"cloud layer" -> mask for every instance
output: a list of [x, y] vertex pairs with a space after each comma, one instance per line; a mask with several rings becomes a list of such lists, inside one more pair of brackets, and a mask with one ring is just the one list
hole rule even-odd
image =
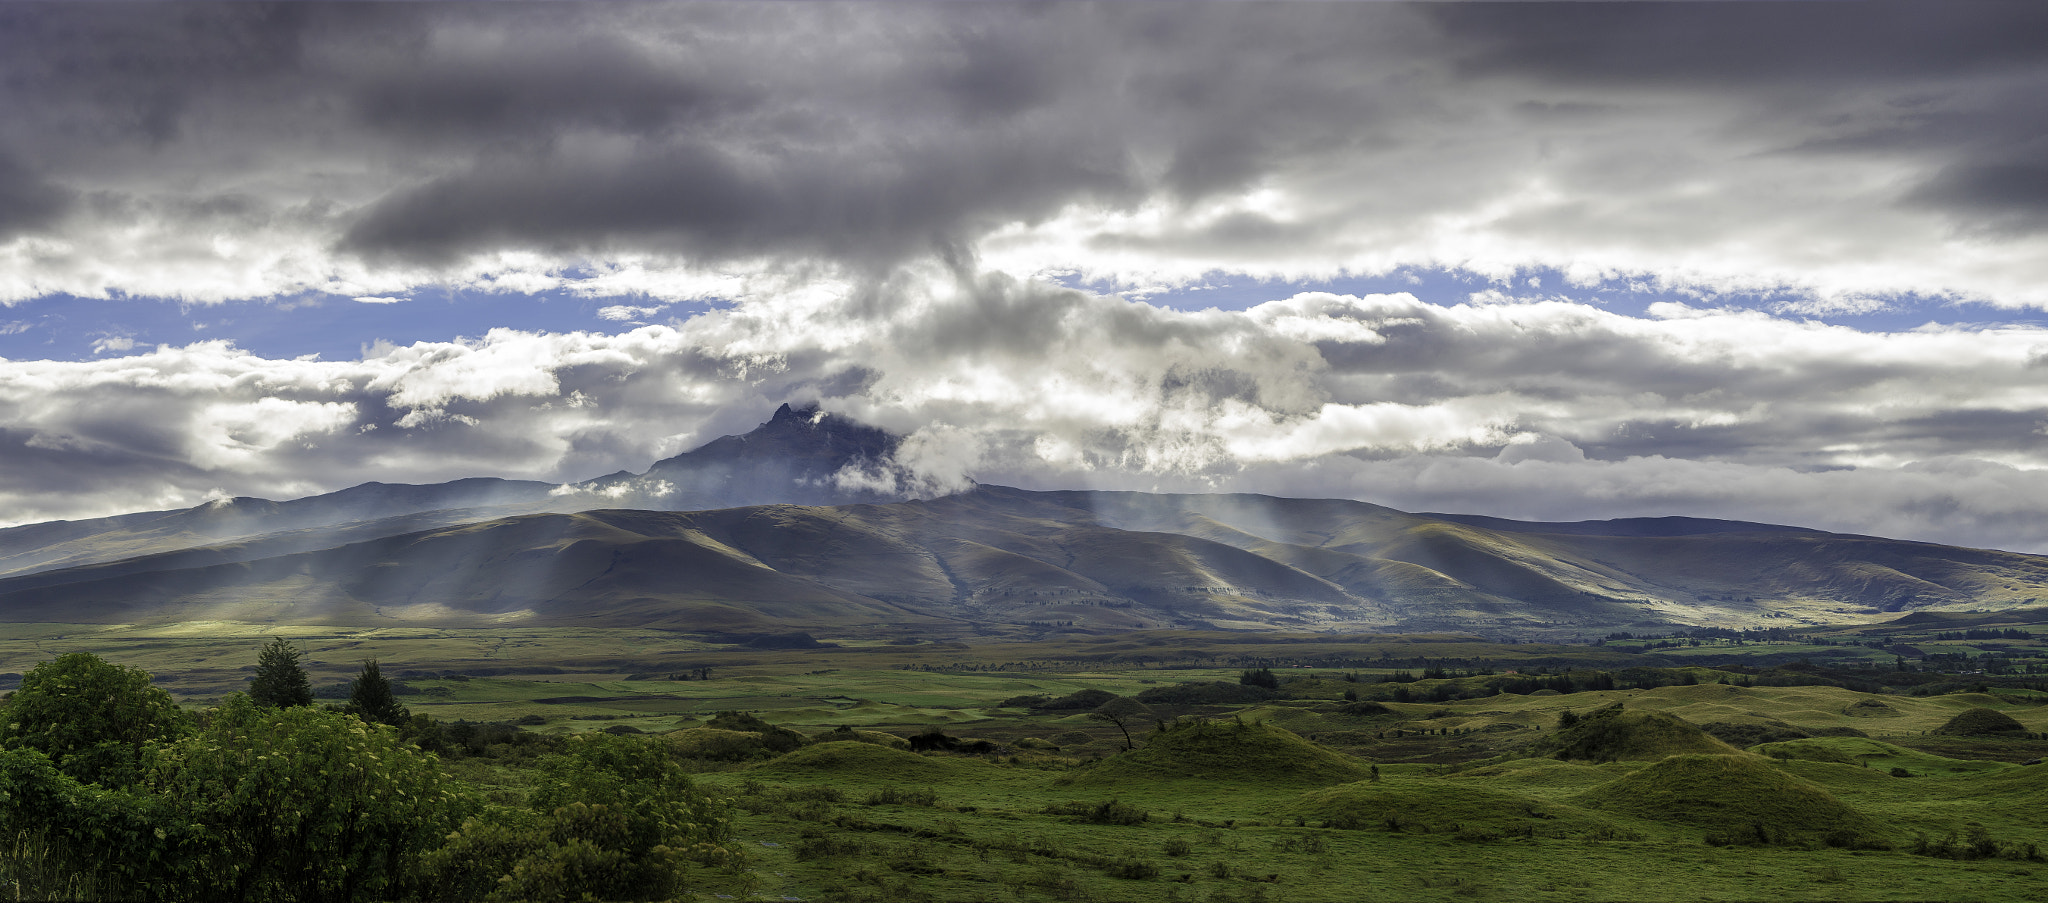
[[1504, 274], [1528, 267], [1714, 289], [1783, 290], [1825, 309], [1912, 293], [2022, 306], [2048, 305], [2048, 195], [2043, 194], [2048, 15], [2028, 4], [1668, 4], [907, 4], [232, 4], [7, 6], [0, 23], [0, 299], [126, 294], [215, 301], [317, 292], [391, 298], [421, 285], [700, 294], [708, 274], [883, 273], [905, 261], [964, 251], [1013, 276], [1057, 270], [1123, 285], [1186, 280], [1213, 271], [1285, 277], [1435, 265]]
[[[154, 348], [109, 329], [89, 362], [0, 361], [0, 517], [13, 523], [187, 504], [221, 493], [287, 497], [374, 480], [423, 482], [483, 474], [570, 481], [630, 468], [752, 426], [782, 401], [807, 401], [908, 434], [904, 461], [932, 481], [1348, 495], [1403, 506], [1561, 519], [1678, 513], [1766, 520], [2006, 548], [2047, 550], [2048, 333], [2013, 313], [2048, 306], [2047, 10], [2023, 3], [1869, 4], [323, 4], [0, 4], [0, 304], [70, 295], [90, 303], [276, 304], [321, 295], [333, 309], [404, 311], [438, 290], [584, 294], [614, 335], [475, 328], [476, 340], [369, 346], [358, 360], [268, 359], [220, 342]], [[1418, 268], [1497, 276], [1501, 290], [1475, 297], [1294, 294], [1241, 312], [1165, 310], [1127, 299], [1211, 277], [1307, 279]], [[2005, 323], [1874, 333], [1798, 320], [1797, 315], [1892, 307]], [[1618, 280], [1675, 298], [1630, 317], [1570, 297], [1573, 288]], [[1717, 292], [1770, 293], [1780, 315], [1722, 309]], [[672, 301], [708, 298], [724, 306], [676, 321]], [[1563, 274], [1567, 285], [1527, 286], [1533, 271]]]
[[1552, 300], [1428, 304], [1409, 295], [1298, 295], [1239, 312], [1174, 310], [1002, 276], [930, 272], [890, 284], [887, 306], [861, 292], [746, 305], [615, 335], [494, 332], [477, 341], [376, 348], [360, 361], [267, 360], [215, 342], [90, 362], [10, 362], [0, 366], [1, 500], [22, 521], [194, 503], [212, 493], [289, 497], [373, 479], [427, 481], [483, 474], [565, 481], [631, 468], [755, 425], [782, 400], [818, 400], [829, 409], [910, 435], [901, 461], [940, 486], [971, 478], [1007, 484], [1351, 496], [1405, 507], [1464, 510], [1545, 519], [1684, 514], [1747, 518], [2004, 548], [2048, 549], [2048, 380], [2048, 329], [1943, 329], [1877, 334], [1756, 314], [1667, 305], [1645, 319]]

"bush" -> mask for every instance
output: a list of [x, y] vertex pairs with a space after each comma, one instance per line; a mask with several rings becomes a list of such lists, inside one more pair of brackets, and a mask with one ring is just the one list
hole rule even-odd
[[1128, 826], [1144, 824], [1148, 819], [1148, 813], [1144, 810], [1113, 799], [1097, 804], [1075, 802], [1054, 804], [1044, 809], [1047, 814], [1078, 817], [1084, 821], [1094, 824]]
[[1138, 693], [1135, 698], [1140, 702], [1150, 705], [1238, 705], [1258, 702], [1273, 698], [1277, 693], [1264, 687], [1218, 681], [1205, 681], [1176, 684], [1149, 688]]
[[865, 805], [903, 805], [928, 807], [935, 806], [938, 800], [936, 793], [930, 789], [910, 790], [892, 787], [886, 787], [872, 793], [863, 800]]
[[345, 715], [303, 707], [260, 709], [239, 693], [211, 713], [207, 729], [196, 736], [148, 751], [143, 786], [160, 804], [178, 812], [211, 840], [190, 863], [192, 897], [249, 900], [361, 900], [386, 898], [414, 864], [476, 806], [443, 774], [435, 757], [403, 745], [394, 731]]
[[401, 745], [392, 732], [345, 715], [308, 708], [259, 709], [238, 693], [211, 714], [207, 728], [196, 735], [145, 748], [135, 785], [117, 790], [79, 783], [55, 768], [38, 750], [0, 752], [0, 791], [8, 800], [0, 830], [19, 830], [32, 822], [49, 842], [56, 857], [92, 871], [109, 898], [353, 901], [397, 897], [419, 859], [475, 804], [455, 791], [433, 757]]
[[734, 867], [742, 860], [737, 848], [730, 846], [730, 821], [724, 807], [694, 787], [661, 743], [640, 737], [587, 734], [569, 739], [564, 753], [541, 758], [528, 812], [506, 811], [468, 820], [427, 862], [434, 879], [434, 900], [565, 900], [587, 896], [603, 899], [664, 899], [681, 895], [690, 863]]
[[1277, 689], [1279, 685], [1278, 677], [1268, 668], [1243, 671], [1239, 678], [1240, 684], [1268, 689]]
[[1113, 699], [1119, 698], [1116, 694], [1103, 690], [1090, 688], [1077, 691], [1064, 696], [1048, 700], [1034, 707], [1051, 710], [1088, 710], [1097, 708]]
[[82, 783], [123, 786], [134, 782], [144, 743], [169, 740], [189, 735], [194, 724], [165, 691], [153, 686], [148, 674], [137, 669], [114, 665], [88, 653], [70, 653], [38, 665], [27, 674], [0, 716], [0, 747], [42, 751], [59, 770]]
[[750, 713], [729, 710], [720, 712], [703, 726], [714, 729], [757, 733], [761, 735], [763, 745], [770, 751], [776, 754], [786, 753], [805, 746], [810, 742], [809, 738], [797, 731], [771, 724]]

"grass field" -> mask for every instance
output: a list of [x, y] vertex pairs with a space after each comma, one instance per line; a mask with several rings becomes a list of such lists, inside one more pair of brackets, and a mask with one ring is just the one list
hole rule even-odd
[[[2014, 688], [1937, 695], [1871, 694], [1836, 686], [1740, 686], [1733, 671], [1603, 647], [1498, 645], [1457, 637], [1294, 638], [1204, 634], [1073, 638], [1007, 645], [848, 643], [812, 649], [750, 648], [653, 631], [281, 629], [215, 624], [180, 630], [28, 625], [0, 639], [0, 671], [22, 671], [61, 652], [82, 650], [157, 674], [167, 689], [197, 705], [242, 688], [259, 645], [281, 633], [307, 651], [315, 686], [344, 680], [372, 656], [409, 689], [400, 701], [441, 721], [516, 723], [541, 736], [600, 729], [665, 735], [696, 764], [697, 780], [733, 801], [753, 868], [697, 898], [857, 901], [1811, 900], [2034, 900], [2048, 883], [2048, 766], [2016, 764], [2048, 754], [2045, 694]], [[1381, 683], [1424, 662], [1487, 670], [1661, 667], [1695, 684], [1401, 702], [1387, 690], [1474, 687], [1483, 675]], [[1246, 667], [1273, 667], [1281, 688], [1252, 703], [1146, 703], [1124, 713], [1136, 750], [1125, 750], [1124, 728], [1079, 709], [1002, 703], [1097, 690], [1134, 700], [1160, 688], [1236, 683]], [[450, 770], [505, 805], [524, 799], [528, 754], [503, 749], [448, 761]], [[721, 711], [741, 711], [814, 740], [779, 757], [760, 746], [760, 732], [703, 729]], [[1972, 707], [2004, 712], [2026, 729], [2010, 736], [1948, 737], [1930, 734]], [[956, 751], [915, 753], [876, 744], [874, 730], [908, 739], [935, 729], [964, 742]], [[1778, 739], [1730, 750], [1692, 726], [1771, 732]], [[1631, 735], [1570, 744], [1592, 724]], [[1626, 750], [1620, 757], [1557, 758], [1572, 750]]]

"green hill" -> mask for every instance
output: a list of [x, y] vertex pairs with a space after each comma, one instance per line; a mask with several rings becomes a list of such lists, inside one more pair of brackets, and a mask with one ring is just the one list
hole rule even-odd
[[1818, 785], [1776, 769], [1764, 758], [1746, 754], [1720, 755], [1687, 754], [1669, 757], [1574, 797], [1574, 802], [1594, 809], [1705, 829], [1709, 843], [1820, 843], [1842, 847], [1873, 847], [1885, 844], [1887, 831], [1876, 821], [1846, 805]]
[[1613, 836], [1620, 831], [1611, 819], [1579, 807], [1469, 783], [1457, 783], [1433, 779], [1391, 777], [1381, 781], [1358, 782], [1310, 791], [1298, 798], [1288, 812], [1332, 827], [1426, 833], [1460, 832], [1466, 836], [1495, 837], [1565, 837], [1589, 835]]
[[1075, 778], [1075, 784], [1115, 786], [1134, 781], [1229, 781], [1284, 785], [1329, 784], [1360, 780], [1370, 776], [1366, 765], [1317, 745], [1283, 728], [1261, 722], [1188, 720], [1175, 723], [1154, 734], [1138, 749], [1120, 754]]
[[1596, 762], [1657, 759], [1675, 754], [1735, 754], [1737, 750], [1707, 734], [1698, 726], [1667, 713], [1626, 711], [1621, 703], [1615, 703], [1585, 715], [1565, 714], [1557, 731], [1534, 744], [1530, 752], [1565, 760], [1586, 760]]

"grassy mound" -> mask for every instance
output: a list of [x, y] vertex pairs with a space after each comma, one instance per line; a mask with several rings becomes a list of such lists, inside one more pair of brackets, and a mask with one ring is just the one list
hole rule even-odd
[[1963, 776], [1945, 786], [1954, 796], [2005, 800], [2031, 797], [2038, 804], [2048, 793], [2048, 763], [2022, 766], [2010, 766], [1994, 771], [1986, 771]]
[[1978, 707], [1966, 710], [1958, 714], [1941, 727], [1931, 732], [1935, 735], [1954, 736], [1994, 736], [2011, 732], [2021, 732], [2026, 730], [2024, 725], [2007, 715], [1991, 709]]
[[1808, 761], [1859, 764], [1872, 770], [1888, 774], [1895, 768], [1912, 776], [1948, 777], [2001, 770], [2009, 766], [2004, 763], [1990, 761], [1953, 759], [1901, 747], [1875, 739], [1842, 737], [1815, 738], [1753, 747], [1754, 751], [1777, 758], [1788, 758], [1794, 761]]
[[1679, 754], [1734, 754], [1736, 749], [1709, 735], [1700, 727], [1675, 716], [1659, 712], [1629, 712], [1618, 703], [1581, 716], [1566, 712], [1557, 731], [1534, 745], [1531, 752], [1564, 760], [1586, 760], [1596, 762], [1627, 760], [1652, 760]]
[[1681, 755], [1669, 757], [1573, 798], [1575, 802], [1591, 808], [1706, 829], [1709, 843], [1813, 843], [1859, 848], [1884, 846], [1884, 830], [1877, 822], [1841, 802], [1819, 785], [1780, 771], [1758, 756], [1740, 755]]
[[1539, 800], [1532, 797], [1464, 782], [1410, 780], [1351, 783], [1307, 792], [1296, 801], [1289, 814], [1337, 828], [1429, 833], [1451, 832], [1486, 837], [1563, 837], [1582, 836], [1613, 837], [1623, 834], [1603, 815], [1573, 806]]
[[878, 779], [917, 777], [928, 779], [945, 768], [940, 762], [908, 752], [859, 741], [833, 741], [812, 744], [756, 767], [756, 771], [776, 775], [801, 776], [827, 774]]
[[1180, 721], [1152, 734], [1141, 748], [1120, 754], [1076, 778], [1076, 783], [1115, 784], [1137, 779], [1224, 780], [1252, 781], [1269, 784], [1328, 784], [1362, 780], [1369, 775], [1366, 766], [1279, 727], [1265, 723], [1234, 721]]
[[1581, 791], [1613, 780], [1619, 772], [1612, 770], [1623, 766], [1600, 766], [1542, 758], [1526, 758], [1512, 760], [1459, 772], [1452, 776], [1453, 780], [1473, 780], [1498, 789], [1552, 791]]
[[1856, 754], [1835, 743], [1815, 742], [1809, 739], [1760, 744], [1751, 748], [1752, 752], [1774, 759], [1811, 761], [1860, 766], [1863, 762]]
[[839, 742], [846, 741], [866, 743], [902, 750], [909, 750], [909, 742], [897, 735], [879, 731], [858, 730], [842, 726], [830, 731], [819, 733], [810, 739], [815, 743]]
[[756, 732], [700, 727], [663, 734], [664, 741], [681, 757], [719, 761], [741, 761], [767, 758], [773, 755], [762, 734]]

